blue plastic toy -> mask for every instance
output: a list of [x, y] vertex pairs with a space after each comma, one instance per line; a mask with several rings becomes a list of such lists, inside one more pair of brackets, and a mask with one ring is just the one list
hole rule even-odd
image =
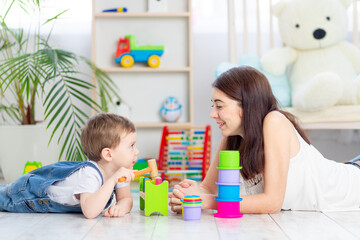
[[181, 111], [182, 106], [176, 98], [172, 96], [168, 97], [167, 97], [163, 103], [161, 109], [160, 108], [160, 113], [164, 121], [169, 122], [176, 122], [180, 117], [182, 113], [182, 109]]
[[106, 9], [102, 11], [104, 12], [127, 12], [127, 8], [123, 7], [124, 8], [118, 8]]

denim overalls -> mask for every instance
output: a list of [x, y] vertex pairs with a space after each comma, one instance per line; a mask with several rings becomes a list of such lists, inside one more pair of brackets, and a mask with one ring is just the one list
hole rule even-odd
[[[64, 162], [59, 162], [36, 169], [22, 176], [9, 185], [0, 185], [0, 211], [2, 211], [32, 213], [37, 212], [41, 213], [54, 212], [82, 212], [80, 206], [66, 206], [55, 202], [50, 199], [46, 191], [49, 186], [56, 182], [64, 179], [79, 169], [86, 166], [90, 166], [96, 169], [99, 173], [103, 182], [103, 178], [99, 170], [95, 165], [88, 161], [79, 162], [63, 161]], [[113, 195], [112, 194], [105, 208], [107, 208], [111, 203]]]

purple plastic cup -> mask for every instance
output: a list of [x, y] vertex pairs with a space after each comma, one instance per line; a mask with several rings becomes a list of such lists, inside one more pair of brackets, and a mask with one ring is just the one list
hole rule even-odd
[[238, 169], [219, 169], [218, 181], [222, 183], [232, 183], [236, 184], [240, 182], [240, 170]]
[[183, 203], [182, 207], [184, 219], [186, 221], [197, 221], [201, 219], [201, 208], [202, 204], [190, 205], [184, 205]]

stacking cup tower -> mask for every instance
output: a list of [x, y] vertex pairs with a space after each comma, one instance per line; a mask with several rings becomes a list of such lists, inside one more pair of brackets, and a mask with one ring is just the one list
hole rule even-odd
[[240, 165], [240, 156], [238, 151], [220, 151], [219, 158], [219, 166], [217, 167], [219, 170], [219, 175], [217, 184], [218, 186], [218, 197], [214, 199], [217, 201], [217, 213], [214, 214], [215, 217], [220, 218], [239, 218], [244, 215], [240, 212], [240, 202], [243, 198], [240, 198], [240, 169], [242, 168]]
[[197, 195], [186, 195], [182, 200], [181, 198], [182, 206], [182, 211], [184, 218], [185, 221], [192, 221], [199, 220], [201, 219], [201, 215], [202, 199]]

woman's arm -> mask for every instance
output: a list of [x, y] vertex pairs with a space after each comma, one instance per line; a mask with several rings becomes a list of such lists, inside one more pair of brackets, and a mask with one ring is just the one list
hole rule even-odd
[[284, 116], [280, 113], [275, 111], [268, 114], [264, 120], [263, 130], [264, 140], [265, 167], [264, 172], [264, 193], [260, 194], [244, 196], [241, 205], [241, 213], [275, 213], [280, 211], [285, 197], [287, 177], [289, 166], [290, 158], [296, 155], [300, 148], [300, 144], [298, 140], [292, 123]]
[[181, 211], [181, 204], [180, 199], [187, 195], [199, 195], [203, 200], [203, 204], [202, 209], [216, 209], [217, 207], [215, 199], [218, 191], [216, 183], [218, 179], [218, 172], [217, 167], [219, 163], [219, 152], [225, 149], [225, 143], [227, 139], [223, 138], [219, 145], [215, 156], [211, 162], [209, 169], [204, 180], [199, 187], [196, 181], [191, 180], [187, 180], [187, 179], [175, 186], [173, 192], [169, 194], [170, 201], [169, 204], [171, 207], [172, 211], [178, 212]]

